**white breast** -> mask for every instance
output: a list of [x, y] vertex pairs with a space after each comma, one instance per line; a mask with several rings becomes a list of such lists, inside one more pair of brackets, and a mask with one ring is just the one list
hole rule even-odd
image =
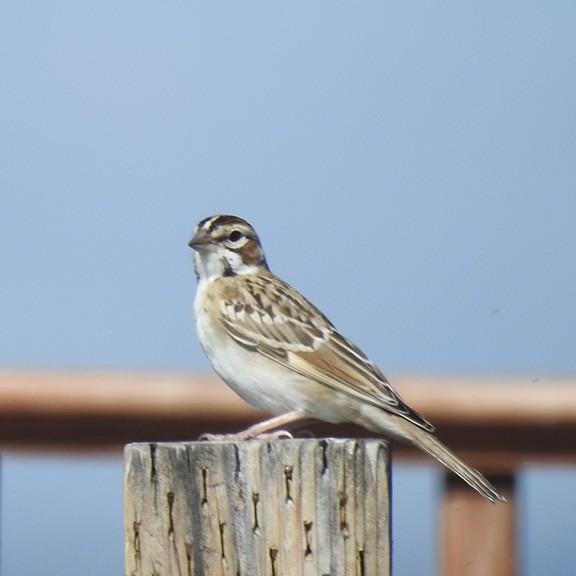
[[252, 407], [276, 415], [282, 414], [293, 410], [306, 410], [319, 419], [335, 422], [344, 420], [340, 410], [333, 411], [323, 396], [329, 391], [325, 387], [307, 378], [256, 352], [242, 347], [228, 335], [209, 309], [214, 310], [213, 303], [209, 303], [211, 282], [200, 280], [198, 287], [195, 302], [196, 325], [199, 339], [206, 355], [217, 374], [245, 401]]

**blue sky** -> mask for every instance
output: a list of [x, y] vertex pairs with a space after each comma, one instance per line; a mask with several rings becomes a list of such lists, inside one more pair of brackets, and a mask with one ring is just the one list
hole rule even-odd
[[[0, 342], [0, 365], [4, 367], [200, 371], [209, 369], [196, 341], [191, 316], [194, 284], [188, 240], [198, 219], [224, 211], [247, 218], [258, 229], [272, 269], [306, 294], [393, 379], [400, 373], [515, 374], [531, 380], [544, 375], [574, 375], [576, 368], [576, 46], [574, 2], [393, 3], [293, 2], [172, 2], [7, 2], [0, 4], [0, 300], [0, 323], [5, 335]], [[431, 562], [435, 474], [427, 469], [403, 469], [395, 488], [397, 568], [399, 575]], [[36, 462], [11, 454], [3, 463], [3, 576], [10, 576], [23, 560], [7, 543], [14, 521], [4, 503], [18, 495], [28, 473], [57, 485], [74, 476], [69, 467], [101, 465], [48, 459]], [[413, 493], [429, 519], [422, 523], [423, 559], [401, 551], [419, 516]], [[559, 521], [555, 564], [576, 561], [562, 537], [575, 528]], [[549, 565], [546, 552], [533, 545], [523, 573], [533, 576]], [[537, 473], [524, 479], [530, 511], [543, 500]], [[547, 509], [567, 508], [560, 488], [546, 496]], [[103, 462], [101, 474], [117, 499], [116, 477]], [[534, 544], [538, 531], [527, 512], [525, 535]], [[563, 487], [573, 476], [558, 473], [554, 477]]]

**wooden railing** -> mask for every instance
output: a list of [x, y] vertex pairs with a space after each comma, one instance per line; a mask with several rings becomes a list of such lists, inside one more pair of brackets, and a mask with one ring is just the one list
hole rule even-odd
[[[437, 426], [439, 437], [469, 462], [483, 471], [506, 495], [508, 503], [504, 505], [489, 505], [456, 478], [446, 476], [441, 518], [443, 574], [448, 576], [467, 574], [513, 575], [516, 570], [516, 551], [515, 520], [517, 516], [514, 477], [519, 469], [537, 461], [576, 465], [576, 379], [416, 377], [396, 377], [393, 383], [405, 400]], [[239, 430], [264, 417], [250, 409], [215, 377], [166, 374], [3, 372], [0, 376], [0, 445], [4, 448], [34, 450], [118, 450], [126, 443], [140, 441], [191, 440], [206, 432], [226, 433]], [[320, 423], [308, 428], [317, 436], [367, 436], [366, 430], [353, 426], [333, 426]], [[403, 445], [394, 445], [394, 457], [421, 458], [421, 453]]]

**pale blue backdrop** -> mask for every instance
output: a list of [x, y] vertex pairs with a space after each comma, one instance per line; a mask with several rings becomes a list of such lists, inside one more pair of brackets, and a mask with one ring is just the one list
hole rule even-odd
[[[512, 374], [527, 378], [576, 374], [576, 3], [571, 0], [546, 2], [281, 2], [7, 1], [0, 3], [0, 368], [43, 368], [207, 371], [190, 319], [194, 285], [188, 239], [198, 219], [216, 212], [236, 213], [252, 222], [259, 231], [273, 269], [303, 291], [392, 378], [402, 373]], [[121, 461], [112, 459], [51, 458], [6, 454], [2, 462], [1, 575], [122, 574]], [[520, 497], [527, 510], [521, 517], [522, 574], [563, 574], [576, 564], [576, 475], [573, 470], [541, 469], [527, 472], [520, 479]], [[394, 477], [395, 575], [434, 574], [436, 467], [398, 467]]]

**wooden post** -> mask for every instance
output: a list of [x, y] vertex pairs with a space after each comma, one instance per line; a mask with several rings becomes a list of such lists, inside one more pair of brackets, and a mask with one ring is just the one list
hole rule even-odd
[[305, 439], [268, 441], [131, 444], [125, 448], [125, 535], [127, 576], [390, 576], [390, 514], [388, 445], [382, 440]]
[[443, 576], [512, 576], [516, 573], [515, 538], [516, 500], [514, 492], [514, 480], [512, 475], [489, 478], [496, 487], [507, 499], [507, 503], [490, 504], [454, 476], [446, 476], [447, 485], [442, 506], [443, 535], [442, 558], [442, 572]]

